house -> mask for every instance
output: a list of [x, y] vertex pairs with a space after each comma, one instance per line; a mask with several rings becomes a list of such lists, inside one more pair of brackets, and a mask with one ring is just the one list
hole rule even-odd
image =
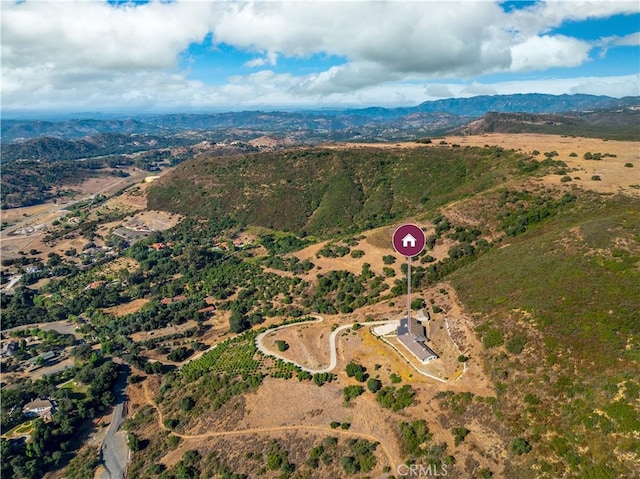
[[38, 416], [46, 420], [52, 420], [52, 415], [55, 411], [55, 404], [51, 400], [45, 399], [36, 399], [28, 403], [23, 406], [23, 414], [30, 416]]
[[44, 353], [30, 359], [29, 358], [29, 362], [33, 365], [37, 364], [39, 360], [42, 360], [42, 362], [47, 361], [54, 358], [56, 355], [56, 353], [52, 351], [49, 351]]
[[0, 356], [5, 357], [11, 357], [16, 350], [18, 349], [19, 343], [16, 341], [10, 341], [8, 342], [3, 344], [0, 352]]
[[421, 363], [425, 364], [439, 357], [431, 348], [429, 348], [426, 343], [428, 340], [426, 326], [415, 318], [405, 318], [401, 318], [397, 331], [397, 338]]
[[99, 288], [105, 284], [107, 282], [102, 280], [96, 280], [98, 281], [94, 281], [86, 285], [84, 289], [85, 291], [90, 289], [94, 290]]
[[197, 312], [202, 314], [205, 313], [212, 313], [216, 310], [215, 306], [211, 305], [206, 307], [205, 307], [198, 310]]
[[175, 302], [183, 301], [187, 299], [185, 295], [178, 295], [172, 298], [162, 298], [160, 302], [161, 304], [166, 305], [171, 304]]

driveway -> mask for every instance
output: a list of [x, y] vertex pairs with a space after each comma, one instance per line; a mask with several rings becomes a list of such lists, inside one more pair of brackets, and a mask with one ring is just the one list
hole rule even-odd
[[[331, 334], [329, 338], [330, 361], [328, 367], [321, 369], [314, 369], [303, 366], [290, 359], [284, 357], [277, 353], [270, 350], [264, 345], [263, 341], [267, 334], [287, 328], [307, 324], [318, 323], [325, 320], [320, 316], [312, 316], [316, 319], [289, 324], [266, 330], [258, 335], [255, 340], [257, 349], [265, 355], [275, 357], [283, 361], [294, 365], [312, 374], [331, 372], [336, 366], [337, 362], [336, 339], [338, 335], [344, 330], [353, 327], [353, 324], [346, 324], [335, 329]], [[392, 322], [388, 319], [383, 321], [377, 321], [357, 323], [364, 327], [380, 325]]]

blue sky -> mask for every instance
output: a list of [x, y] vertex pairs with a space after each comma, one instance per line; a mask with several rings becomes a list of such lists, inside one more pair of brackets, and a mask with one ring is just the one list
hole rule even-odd
[[213, 2], [193, 0], [134, 2], [86, 0], [19, 1], [0, 0], [2, 37], [2, 111], [117, 111], [136, 112], [387, 106], [407, 106], [447, 97], [535, 92], [557, 94], [587, 93], [614, 96], [640, 95], [640, 9], [637, 1], [607, 0], [512, 1], [470, 0], [411, 1], [305, 1]]

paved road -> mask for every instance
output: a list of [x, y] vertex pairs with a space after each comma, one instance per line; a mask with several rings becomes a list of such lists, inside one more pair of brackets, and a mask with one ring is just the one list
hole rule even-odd
[[101, 479], [125, 479], [126, 468], [129, 460], [129, 450], [127, 445], [126, 432], [119, 430], [125, 417], [125, 409], [124, 409], [126, 397], [125, 392], [126, 380], [130, 372], [128, 366], [121, 365], [122, 368], [126, 368], [124, 372], [121, 372], [115, 388], [114, 394], [116, 398], [111, 422], [105, 436], [101, 450], [101, 454], [105, 469], [101, 476]]
[[[266, 331], [260, 334], [256, 338], [256, 343], [257, 349], [266, 355], [278, 358], [285, 362], [292, 364], [299, 367], [303, 370], [312, 374], [330, 372], [335, 368], [337, 363], [336, 340], [338, 334], [345, 329], [352, 328], [354, 324], [349, 324], [338, 327], [332, 332], [329, 338], [330, 360], [329, 364], [326, 368], [318, 369], [308, 368], [278, 354], [270, 350], [264, 345], [263, 341], [267, 334], [283, 329], [299, 325], [317, 323], [325, 320], [320, 316], [313, 316], [315, 320], [294, 323], [281, 326]], [[390, 320], [378, 321], [358, 323], [362, 326], [372, 326], [388, 324]]]

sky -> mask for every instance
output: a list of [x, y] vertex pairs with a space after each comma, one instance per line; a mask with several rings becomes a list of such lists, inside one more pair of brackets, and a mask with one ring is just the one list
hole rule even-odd
[[1, 54], [1, 109], [4, 114], [15, 111], [102, 112], [149, 112], [411, 106], [443, 98], [516, 93], [591, 94], [619, 97], [640, 95], [640, 5], [637, 0], [566, 0], [510, 1], [493, 0], [383, 1], [235, 1], [217, 2], [201, 0], [150, 1], [46, 0], [0, 0]]

